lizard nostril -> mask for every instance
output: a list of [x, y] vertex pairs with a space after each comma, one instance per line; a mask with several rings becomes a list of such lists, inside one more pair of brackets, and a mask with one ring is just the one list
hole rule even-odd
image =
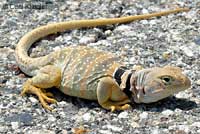
[[142, 90], [143, 94], [145, 94], [145, 89], [143, 87]]

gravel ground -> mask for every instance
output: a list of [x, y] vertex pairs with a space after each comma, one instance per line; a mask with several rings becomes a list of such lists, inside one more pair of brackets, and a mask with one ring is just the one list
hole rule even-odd
[[[0, 133], [55, 134], [69, 134], [83, 128], [93, 134], [121, 134], [144, 134], [148, 133], [155, 134], [195, 134], [200, 133], [200, 30], [200, 0], [112, 0], [91, 0], [79, 1], [67, 0], [67, 2], [51, 0], [35, 0], [24, 2], [21, 0], [1, 0], [0, 7]], [[16, 63], [14, 55], [14, 50], [19, 39], [26, 33], [36, 27], [42, 25], [49, 23], [70, 20], [92, 18], [105, 18], [147, 13], [175, 8], [176, 6], [187, 7], [191, 7], [190, 11], [186, 13], [180, 13], [152, 19], [133, 22], [128, 24], [116, 25], [93, 28], [88, 28], [69, 31], [48, 37], [36, 43], [29, 52], [31, 57], [35, 57], [43, 55], [66, 46], [86, 45], [92, 47], [103, 50], [110, 51], [122, 57], [122, 59], [129, 67], [137, 64], [147, 67], [170, 65], [180, 66], [192, 81], [192, 87], [189, 89], [174, 96], [153, 104], [137, 104], [130, 110], [112, 113], [100, 107], [98, 103], [77, 98], [66, 96], [59, 92], [55, 89], [51, 89], [58, 101], [58, 105], [50, 105], [55, 109], [51, 112], [44, 110], [35, 96], [29, 95], [23, 98], [19, 95], [21, 91], [23, 83], [28, 77], [21, 72]]]

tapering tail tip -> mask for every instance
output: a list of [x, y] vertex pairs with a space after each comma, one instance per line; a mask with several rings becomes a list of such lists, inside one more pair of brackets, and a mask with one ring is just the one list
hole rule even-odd
[[190, 8], [186, 7], [184, 8], [178, 8], [176, 9], [184, 12], [186, 12], [190, 11]]

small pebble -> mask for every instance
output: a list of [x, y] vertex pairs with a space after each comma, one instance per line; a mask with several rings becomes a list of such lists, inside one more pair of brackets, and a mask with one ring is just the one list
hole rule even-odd
[[11, 122], [11, 126], [13, 130], [20, 128], [19, 127], [19, 123], [17, 122]]
[[192, 126], [200, 128], [200, 122], [195, 122], [190, 126]]
[[147, 119], [149, 115], [148, 114], [147, 112], [143, 112], [139, 115], [140, 119], [141, 120]]
[[200, 79], [196, 81], [196, 84], [200, 86]]
[[95, 37], [82, 37], [79, 41], [80, 44], [85, 44], [94, 43], [95, 41]]
[[121, 112], [118, 116], [118, 118], [128, 118], [128, 112], [124, 111], [125, 112]]
[[174, 113], [174, 111], [167, 109], [168, 110], [164, 110], [162, 113], [163, 115], [167, 117], [173, 115]]
[[192, 50], [187, 47], [182, 46], [181, 48], [180, 46], [181, 49], [184, 53], [186, 55], [189, 57], [193, 57], [194, 55]]
[[120, 127], [115, 126], [111, 125], [107, 125], [106, 128], [110, 129], [114, 132], [121, 132], [123, 129]]
[[38, 103], [38, 100], [34, 97], [29, 97], [29, 100], [34, 104]]
[[91, 113], [85, 113], [82, 117], [82, 119], [86, 122], [90, 121], [92, 117]]
[[51, 115], [52, 116], [48, 116], [48, 121], [51, 122], [55, 122], [56, 120], [56, 118]]
[[131, 126], [134, 128], [139, 128], [141, 126], [136, 122], [131, 122]]

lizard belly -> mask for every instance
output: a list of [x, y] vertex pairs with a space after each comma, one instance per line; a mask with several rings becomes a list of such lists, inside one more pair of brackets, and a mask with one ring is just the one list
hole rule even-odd
[[112, 77], [112, 75], [116, 68], [120, 66], [119, 62], [118, 64], [119, 58], [109, 53], [107, 53], [90, 48], [84, 47], [78, 47], [70, 51], [70, 54], [67, 55], [65, 59], [65, 63], [62, 70], [62, 79], [60, 89], [62, 92], [68, 95], [86, 99], [95, 100], [97, 100], [97, 94], [96, 92], [99, 80], [104, 77]]

